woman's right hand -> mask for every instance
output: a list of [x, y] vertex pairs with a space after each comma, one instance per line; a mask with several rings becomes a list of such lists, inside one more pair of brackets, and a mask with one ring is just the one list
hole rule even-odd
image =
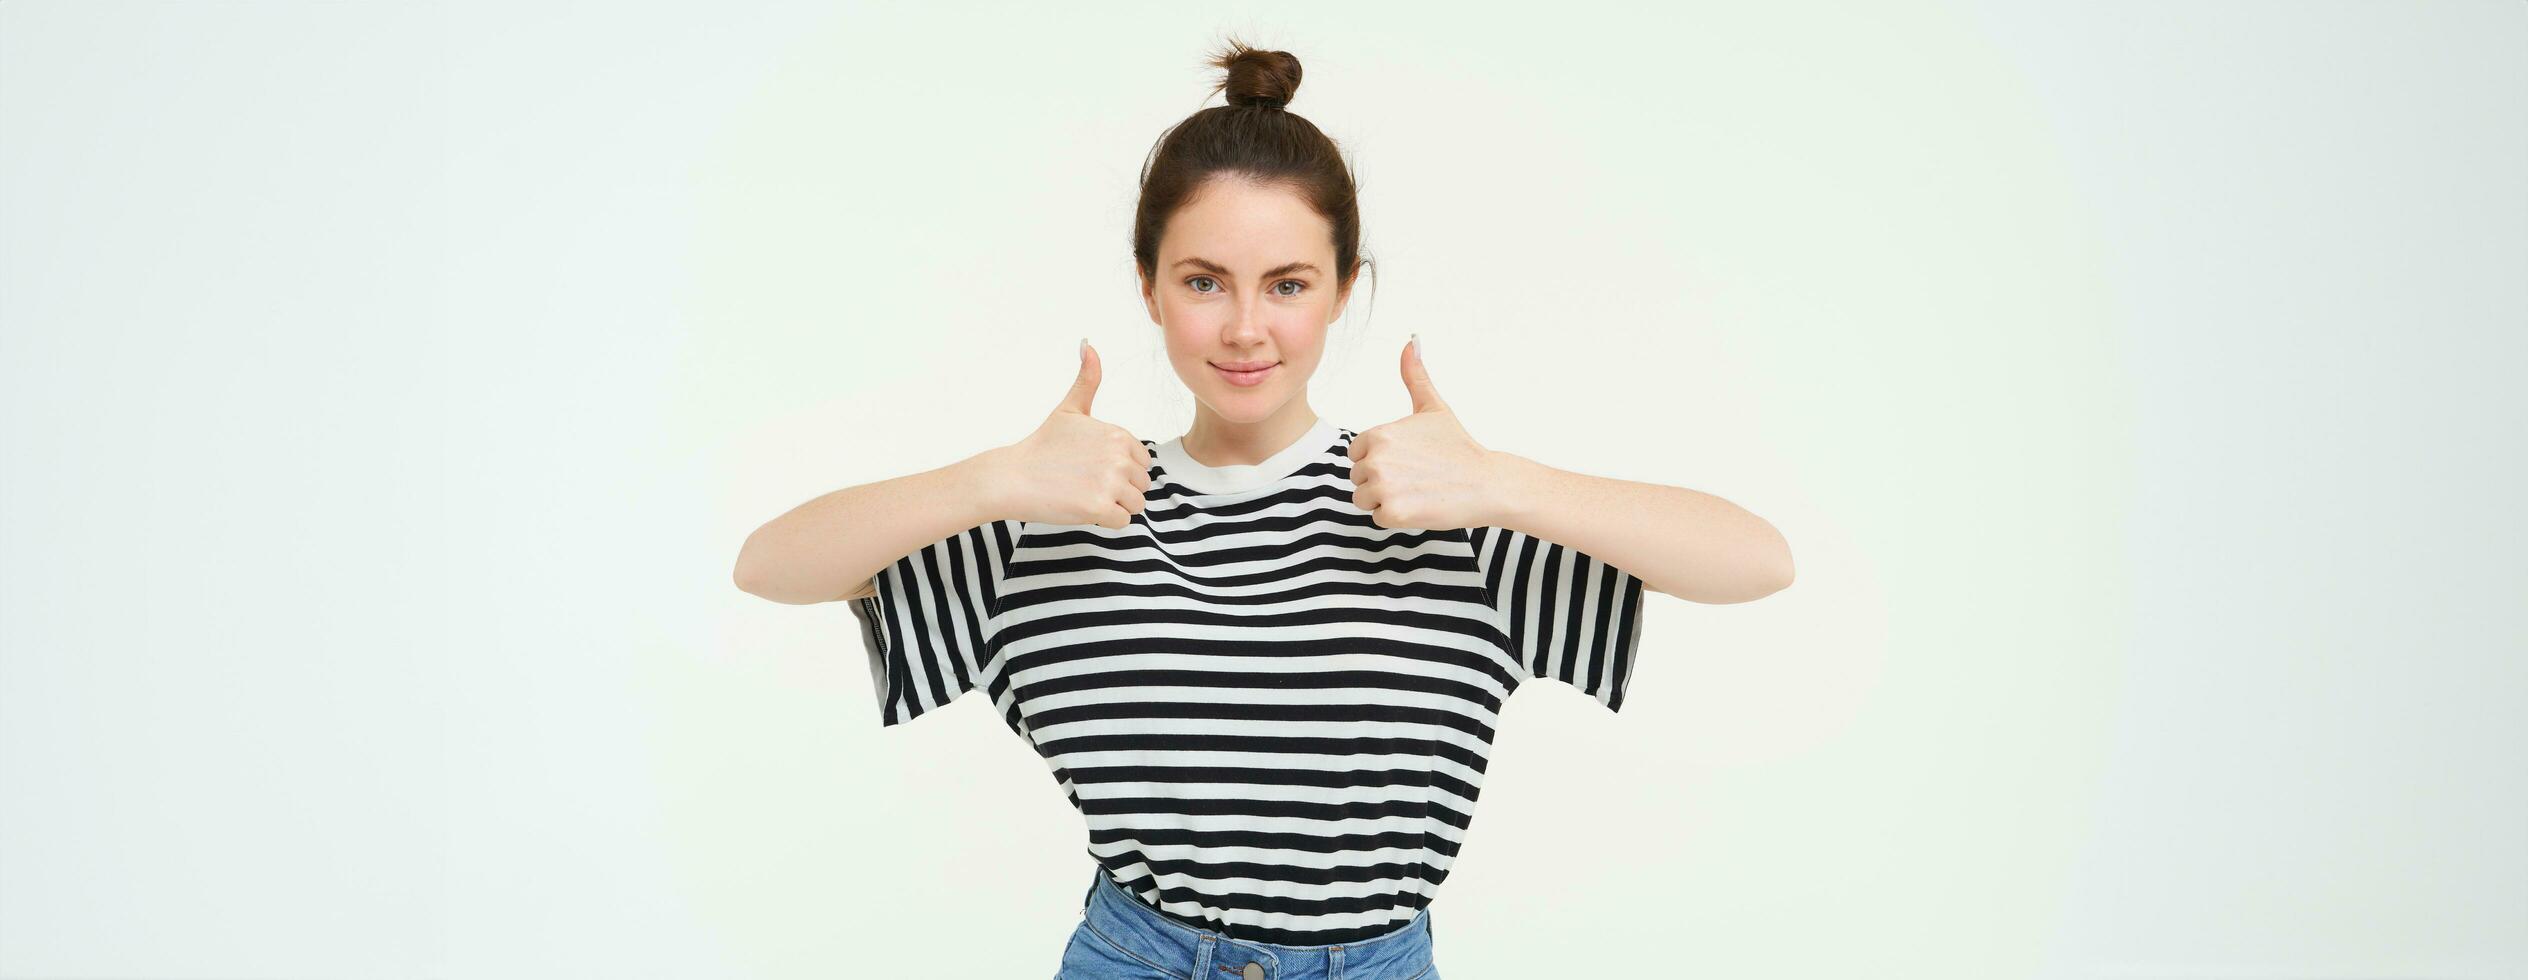
[[1027, 522], [1060, 525], [1093, 524], [1119, 530], [1129, 526], [1132, 516], [1143, 511], [1153, 458], [1148, 448], [1130, 431], [1088, 415], [1101, 375], [1099, 358], [1083, 338], [1080, 370], [1071, 389], [1037, 429], [1024, 439], [995, 451], [993, 477], [1003, 495], [1005, 516]]

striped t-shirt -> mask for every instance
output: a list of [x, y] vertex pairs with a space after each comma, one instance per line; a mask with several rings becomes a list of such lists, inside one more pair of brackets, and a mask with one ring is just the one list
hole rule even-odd
[[1210, 467], [1191, 460], [1177, 439], [1154, 444], [1146, 507], [1125, 529], [994, 520], [902, 557], [875, 577], [876, 595], [850, 604], [864, 636], [884, 726], [906, 722], [981, 687], [1008, 726], [1036, 749], [1088, 826], [1087, 850], [1114, 880], [1167, 916], [1235, 938], [1302, 946], [1359, 941], [1399, 926], [1431, 902], [1466, 838], [1503, 701], [1531, 677], [1564, 681], [1612, 710], [1621, 708], [1638, 636], [1643, 582], [1588, 555], [1505, 528], [1383, 529], [1354, 505], [1348, 448], [1356, 432], [1319, 419], [1303, 437], [1259, 464]]

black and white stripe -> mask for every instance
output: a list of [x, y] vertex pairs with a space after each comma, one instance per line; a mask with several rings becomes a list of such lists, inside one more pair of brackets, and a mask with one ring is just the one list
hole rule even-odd
[[1638, 578], [1583, 553], [1515, 530], [1481, 527], [1467, 531], [1484, 576], [1486, 593], [1513, 641], [1511, 647], [1531, 677], [1555, 679], [1579, 688], [1612, 710], [1620, 710], [1638, 634], [1644, 585]]
[[899, 724], [945, 704], [972, 688], [987, 673], [980, 659], [988, 648], [984, 641], [1008, 562], [1024, 523], [1004, 519], [971, 528], [905, 556], [873, 578], [876, 596], [855, 600], [852, 607], [860, 623], [884, 726]]
[[1196, 467], [1157, 443], [1146, 509], [1125, 529], [995, 522], [963, 531], [903, 558], [877, 576], [877, 596], [855, 601], [885, 724], [898, 725], [982, 686], [1008, 726], [1035, 747], [1088, 825], [1088, 850], [1120, 884], [1171, 917], [1246, 940], [1303, 945], [1350, 942], [1387, 932], [1427, 906], [1453, 864], [1471, 820], [1502, 703], [1529, 677], [1562, 681], [1617, 711], [1633, 671], [1643, 588], [1640, 579], [1579, 552], [1508, 529], [1405, 530], [1381, 528], [1352, 504], [1348, 443], [1356, 433], [1322, 421], [1298, 444], [1275, 457], [1251, 485], [1224, 492], [1168, 473], [1165, 459]]

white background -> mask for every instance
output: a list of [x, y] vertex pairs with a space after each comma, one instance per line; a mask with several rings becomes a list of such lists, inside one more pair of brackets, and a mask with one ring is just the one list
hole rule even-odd
[[1204, 55], [1230, 31], [1304, 60], [1295, 103], [1355, 157], [1377, 294], [1357, 297], [1311, 390], [1321, 414], [1360, 429], [1405, 413], [1396, 352], [1418, 330], [1437, 384], [1481, 441], [1563, 467], [1720, 493], [1781, 526], [1799, 561], [1791, 590], [1736, 607], [1651, 597], [1632, 697], [1617, 715], [1551, 685], [1512, 701], [1477, 823], [1432, 916], [1448, 980], [1591, 975], [1763, 978], [2484, 978], [2528, 976], [2528, 580], [2520, 487], [2528, 276], [2528, 3], [2458, 3], [1032, 5], [7, 3], [0, 20], [0, 977], [1029, 977], [1051, 975], [1090, 871], [1081, 827], [1041, 763], [977, 698], [884, 731], [847, 610], [759, 601], [728, 578], [746, 532], [818, 492], [930, 468], [1025, 435], [1062, 394], [1084, 334], [1108, 359], [1096, 413], [1155, 440], [1180, 433], [1192, 410], [1131, 290], [1127, 236], [1136, 172], [1159, 130], [1205, 103]]

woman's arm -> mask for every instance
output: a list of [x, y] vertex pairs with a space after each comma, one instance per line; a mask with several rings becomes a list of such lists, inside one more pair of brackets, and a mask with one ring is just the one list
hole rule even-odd
[[987, 494], [991, 487], [1007, 483], [991, 477], [1002, 446], [935, 469], [833, 491], [803, 503], [758, 528], [748, 536], [734, 567], [733, 580], [742, 591], [778, 602], [808, 604], [868, 596], [872, 578], [898, 558], [954, 534], [1000, 517], [1001, 506]]
[[1423, 364], [1418, 336], [1400, 352], [1400, 376], [1412, 401], [1411, 415], [1359, 433], [1351, 443], [1356, 504], [1383, 527], [1455, 528], [1477, 526], [1504, 528], [1575, 550], [1639, 578], [1645, 588], [1697, 602], [1723, 604], [1751, 601], [1788, 587], [1794, 575], [1787, 541], [1770, 523], [1719, 497], [1683, 488], [1573, 473], [1479, 445], [1465, 430], [1442, 399]]
[[740, 590], [782, 603], [809, 604], [874, 595], [872, 579], [900, 558], [963, 531], [997, 520], [1127, 527], [1146, 504], [1152, 454], [1132, 432], [1088, 415], [1103, 372], [1098, 355], [1083, 337], [1076, 379], [1052, 412], [1026, 438], [932, 470], [834, 491], [799, 505], [748, 535], [732, 575]]
[[1759, 599], [1787, 587], [1795, 577], [1792, 557], [1785, 538], [1769, 522], [1722, 498], [1685, 488], [1588, 475], [1554, 468], [1519, 455], [1487, 450], [1484, 484], [1493, 488], [1483, 522], [1573, 548], [1642, 579], [1644, 587], [1693, 601], [1717, 605]]

